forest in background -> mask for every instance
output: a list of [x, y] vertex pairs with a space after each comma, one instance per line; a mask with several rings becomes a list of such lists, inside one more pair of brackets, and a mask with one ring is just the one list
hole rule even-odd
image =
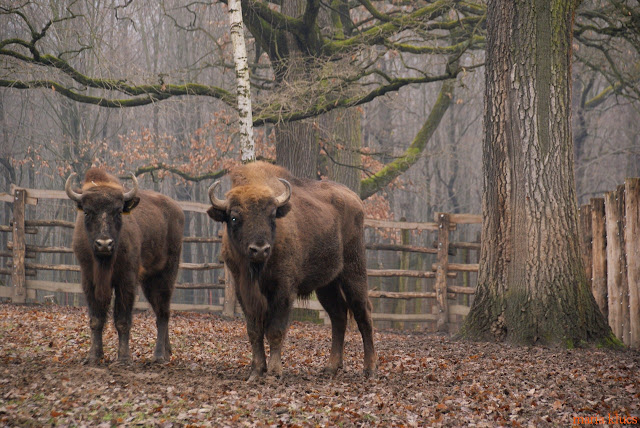
[[[435, 212], [480, 213], [482, 189], [482, 144], [484, 3], [452, 1], [317, 2], [295, 1], [269, 3], [246, 1], [247, 45], [250, 51], [258, 156], [272, 161], [300, 146], [311, 144], [311, 151], [281, 162], [291, 167], [313, 158], [305, 173], [352, 184], [374, 176], [396, 160], [404, 160], [444, 97], [446, 105], [418, 153], [412, 167], [366, 200], [370, 217], [431, 221]], [[153, 188], [180, 200], [206, 201], [206, 187], [240, 159], [233, 99], [234, 76], [224, 2], [30, 1], [20, 5], [2, 5], [0, 40], [0, 120], [2, 124], [0, 159], [4, 192], [12, 183], [24, 187], [60, 189], [71, 170], [81, 173], [92, 165], [104, 165], [119, 174], [134, 170], [145, 188]], [[640, 176], [640, 143], [638, 139], [638, 14], [636, 1], [582, 1], [574, 27], [573, 114], [577, 193], [580, 204], [617, 186], [627, 176]], [[318, 4], [316, 23], [331, 50], [311, 45], [314, 39], [283, 40], [276, 47], [289, 47], [286, 53], [269, 51], [275, 44], [264, 32], [282, 29], [285, 16], [305, 16], [308, 4]], [[187, 220], [191, 235], [217, 233], [216, 225], [195, 217]], [[115, 100], [123, 106], [140, 102], [138, 107], [99, 106], [97, 100]], [[54, 206], [49, 217], [74, 216]], [[302, 35], [294, 28], [281, 38], [290, 39]], [[250, 20], [255, 16], [272, 26], [259, 27]], [[6, 204], [1, 220], [4, 224], [10, 216]], [[286, 135], [302, 135], [310, 141], [302, 142]], [[380, 38], [369, 36], [374, 30], [384, 33]], [[477, 240], [477, 232], [460, 240]]]
[[[93, 164], [104, 165], [116, 172], [135, 171], [145, 184], [181, 200], [206, 201], [206, 186], [239, 158], [232, 96], [234, 80], [225, 4], [213, 2], [28, 1], [22, 5], [4, 4], [1, 9], [0, 90], [0, 155], [2, 188], [6, 191], [11, 183], [24, 187], [60, 189], [71, 170], [81, 173]], [[363, 41], [345, 53], [304, 58], [315, 67], [311, 76], [277, 77], [282, 65], [273, 61], [262, 42], [247, 32], [257, 118], [272, 118], [257, 128], [258, 156], [275, 161], [277, 127], [286, 122], [288, 115], [274, 116], [273, 111], [311, 113], [309, 104], [334, 97], [336, 104], [374, 88], [389, 92], [350, 109], [339, 109], [304, 120], [321, 150], [312, 174], [341, 179], [330, 171], [333, 166], [346, 164], [364, 179], [404, 153], [430, 114], [442, 85], [440, 81], [410, 84], [393, 79], [424, 79], [446, 75], [447, 52], [459, 39], [470, 44], [454, 58], [459, 66], [451, 94], [451, 103], [415, 165], [376, 195], [390, 204], [370, 203], [372, 215], [430, 221], [435, 211], [479, 213], [482, 188], [481, 165], [483, 71], [482, 2], [362, 2], [348, 11], [351, 30], [340, 24], [343, 39], [350, 40], [374, 26], [368, 4], [391, 16], [409, 17], [428, 6], [439, 6], [443, 13], [421, 16], [396, 27], [384, 41]], [[573, 111], [577, 193], [580, 204], [621, 183], [626, 176], [640, 176], [640, 152], [637, 93], [638, 59], [638, 17], [632, 1], [584, 1], [577, 15], [574, 42], [574, 92]], [[31, 33], [42, 33], [34, 44], [40, 59], [47, 54], [65, 61], [84, 76], [141, 86], [201, 85], [227, 92], [219, 96], [192, 95], [161, 97], [138, 107], [108, 108], [71, 100], [53, 86], [19, 91], [23, 82], [58, 82], [81, 94], [111, 99], [109, 91], [81, 85], [73, 76], [42, 61], [24, 61], [33, 54], [15, 39], [30, 41]], [[335, 23], [336, 9], [320, 3], [319, 25], [332, 41], [339, 40]], [[334, 125], [356, 120], [355, 148]], [[440, 23], [466, 21], [458, 33], [435, 27]], [[270, 10], [284, 12], [289, 0], [283, 7], [271, 2]], [[398, 90], [388, 89], [388, 82], [396, 83]], [[416, 53], [406, 46], [424, 48]], [[457, 40], [441, 42], [446, 35]]]

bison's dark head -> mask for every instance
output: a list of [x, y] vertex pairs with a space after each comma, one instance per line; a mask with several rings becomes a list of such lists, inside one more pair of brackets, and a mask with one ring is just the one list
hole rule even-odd
[[105, 182], [85, 181], [80, 193], [71, 189], [72, 181], [76, 174], [74, 173], [67, 178], [65, 190], [70, 199], [77, 203], [78, 209], [84, 213], [84, 224], [87, 238], [95, 256], [99, 258], [108, 258], [115, 254], [118, 245], [122, 221], [122, 214], [128, 214], [139, 202], [140, 198], [136, 196], [138, 189], [138, 183], [136, 178], [132, 173], [133, 188], [125, 193], [120, 183], [109, 181]]
[[264, 185], [245, 185], [232, 188], [227, 194], [227, 200], [218, 199], [215, 195], [215, 191], [220, 181], [215, 182], [209, 189], [209, 195], [212, 205], [208, 212], [209, 216], [218, 222], [227, 222], [227, 231], [229, 240], [239, 253], [243, 255], [253, 264], [264, 264], [270, 255], [274, 244], [276, 231], [276, 218], [285, 216], [290, 210], [291, 187], [288, 181], [279, 179], [284, 185], [284, 192], [275, 196], [272, 189]]

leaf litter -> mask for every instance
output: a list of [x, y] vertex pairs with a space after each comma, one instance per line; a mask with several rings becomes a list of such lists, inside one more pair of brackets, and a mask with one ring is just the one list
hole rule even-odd
[[571, 426], [592, 418], [619, 417], [618, 422], [640, 417], [640, 354], [637, 350], [565, 349], [538, 347], [519, 347], [496, 343], [465, 342], [434, 334], [378, 331], [374, 334], [378, 353], [378, 376], [370, 380], [362, 376], [362, 347], [358, 329], [349, 329], [346, 337], [344, 370], [332, 379], [321, 372], [330, 351], [331, 327], [293, 321], [283, 351], [283, 377], [268, 377], [253, 383], [245, 382], [252, 356], [243, 320], [230, 320], [211, 314], [173, 312], [169, 330], [173, 351], [170, 363], [159, 365], [150, 363], [155, 342], [155, 318], [151, 312], [135, 312], [131, 336], [132, 365], [116, 365], [117, 334], [111, 324], [104, 329], [105, 359], [100, 366], [82, 365], [91, 343], [86, 309], [54, 306], [21, 306], [4, 304], [0, 306], [0, 426], [47, 426], [270, 427], [469, 426], [484, 427], [507, 426]]

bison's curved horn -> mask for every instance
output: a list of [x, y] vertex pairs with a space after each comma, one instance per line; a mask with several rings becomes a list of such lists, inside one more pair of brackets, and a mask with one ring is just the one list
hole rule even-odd
[[133, 188], [127, 192], [123, 194], [124, 201], [129, 201], [133, 199], [136, 195], [138, 191], [138, 181], [136, 177], [133, 173], [130, 173], [133, 183]]
[[81, 199], [82, 195], [81, 193], [77, 193], [71, 188], [73, 179], [76, 175], [75, 171], [74, 173], [70, 174], [66, 181], [65, 185], [65, 189], [66, 193], [71, 200], [77, 203], [79, 203]]
[[220, 184], [220, 180], [218, 180], [209, 187], [208, 192], [209, 198], [214, 208], [225, 212], [228, 206], [228, 201], [220, 199], [215, 196], [215, 191]]
[[285, 204], [289, 201], [291, 194], [291, 187], [290, 183], [286, 180], [281, 178], [277, 178], [285, 185], [285, 192], [280, 195], [276, 198], [276, 206], [279, 207], [283, 206]]

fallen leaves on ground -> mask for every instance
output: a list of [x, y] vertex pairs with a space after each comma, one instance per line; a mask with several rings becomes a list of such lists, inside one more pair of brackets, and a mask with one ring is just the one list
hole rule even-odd
[[248, 426], [253, 427], [280, 426], [410, 426], [570, 426], [581, 418], [640, 417], [640, 352], [631, 350], [619, 351], [592, 349], [567, 350], [541, 347], [518, 347], [501, 344], [462, 342], [438, 335], [381, 331], [375, 333], [379, 367], [376, 379], [365, 379], [362, 374], [362, 346], [358, 330], [347, 331], [344, 369], [334, 379], [321, 374], [330, 350], [331, 327], [297, 322], [291, 324], [284, 350], [282, 379], [268, 376], [258, 382], [246, 383], [251, 356], [243, 320], [227, 320], [212, 314], [173, 313], [170, 324], [173, 353], [170, 363], [159, 365], [150, 363], [155, 342], [155, 319], [150, 312], [135, 313], [131, 337], [133, 363], [127, 367], [115, 364], [117, 337], [112, 325], [105, 329], [105, 362], [96, 368], [81, 364], [91, 345], [86, 309], [51, 306], [26, 306], [0, 305], [0, 426]]

